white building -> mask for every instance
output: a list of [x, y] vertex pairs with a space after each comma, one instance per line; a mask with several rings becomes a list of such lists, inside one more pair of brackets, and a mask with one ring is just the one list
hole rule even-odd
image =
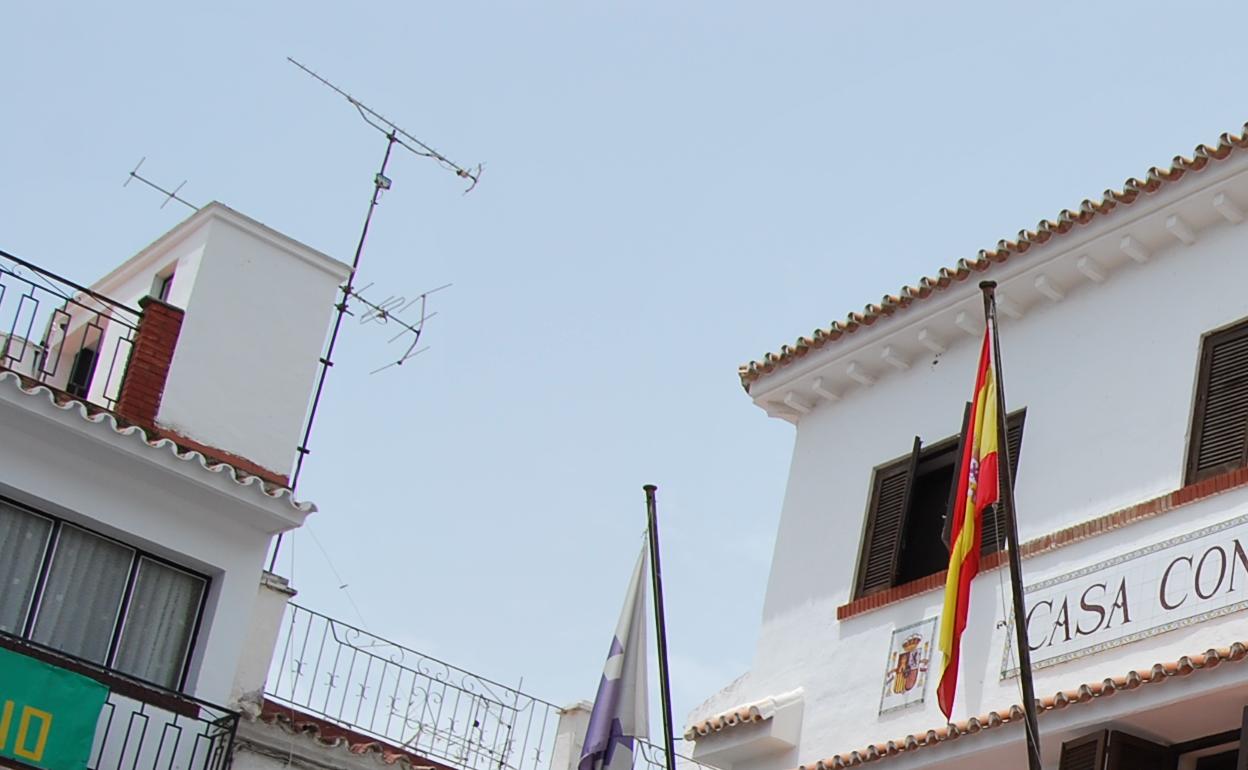
[[201, 209], [88, 289], [0, 250], [0, 586], [0, 767], [106, 770], [239, 770], [412, 767], [434, 770], [566, 770], [575, 765], [587, 713], [584, 706], [566, 710], [289, 602], [294, 593], [284, 579], [263, 570], [274, 536], [300, 526], [315, 507], [293, 499], [289, 481], [325, 340], [349, 267], [216, 202]]
[[17, 697], [5, 687], [32, 658], [79, 674], [108, 688], [88, 767], [223, 767], [228, 760], [241, 688], [251, 673], [244, 664], [265, 557], [273, 536], [299, 526], [314, 507], [294, 501], [286, 485], [338, 286], [348, 267], [221, 205], [203, 208], [87, 290], [8, 254], [0, 258], [0, 570], [6, 591], [0, 598], [0, 648], [22, 656], [6, 658], [0, 689], [16, 714], [0, 713], [0, 764], [16, 758], [41, 767], [40, 755], [58, 750], [65, 715]]
[[1018, 434], [1017, 508], [1045, 767], [1066, 770], [1236, 768], [1248, 692], [1248, 471], [1248, 228], [1248, 139], [1225, 135], [1219, 143], [1081, 206], [879, 302], [740, 370], [753, 403], [796, 428], [796, 441], [752, 669], [694, 711], [686, 734], [697, 741], [696, 757], [729, 770], [851, 767], [980, 769], [1026, 767], [1018, 679], [1008, 648], [1008, 574], [990, 532], [980, 576], [974, 582], [953, 724], [946, 724], [924, 667], [941, 607], [947, 553], [940, 541], [965, 402], [970, 398], [983, 324], [980, 278], [998, 281], [1006, 401]]

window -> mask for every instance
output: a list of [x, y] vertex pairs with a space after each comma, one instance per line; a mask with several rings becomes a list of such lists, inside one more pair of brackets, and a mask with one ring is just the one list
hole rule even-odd
[[1229, 469], [1248, 465], [1248, 320], [1232, 327], [1209, 335], [1203, 340], [1191, 432], [1191, 443], [1188, 454], [1187, 483], [1191, 484]]
[[156, 299], [167, 302], [174, 278], [174, 271], [171, 267], [166, 273], [156, 276], [153, 285], [151, 293]]
[[93, 377], [96, 358], [96, 351], [91, 348], [84, 347], [75, 355], [66, 387], [66, 391], [73, 396], [80, 398], [86, 397]]
[[1102, 730], [1062, 744], [1058, 770], [1172, 770], [1175, 766], [1175, 757], [1169, 746], [1164, 746], [1124, 732]]
[[[861, 597], [939, 572], [948, 566], [948, 513], [952, 505], [966, 421], [969, 416], [969, 404], [962, 433], [927, 447], [916, 436], [910, 454], [876, 468], [873, 478], [864, 539], [860, 557], [855, 596]], [[998, 551], [1006, 537], [995, 507], [985, 513], [981, 555]], [[1023, 409], [1006, 419], [1012, 470], [1017, 471], [1025, 413]]]
[[0, 500], [0, 584], [7, 588], [0, 596], [0, 630], [168, 689], [177, 689], [182, 683], [208, 580], [87, 530]]

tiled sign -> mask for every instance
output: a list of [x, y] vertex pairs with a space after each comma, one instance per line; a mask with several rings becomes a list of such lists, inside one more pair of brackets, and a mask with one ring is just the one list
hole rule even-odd
[[[1033, 669], [1042, 668], [1248, 608], [1248, 516], [1242, 516], [1180, 536], [1026, 587], [1027, 625]], [[1002, 668], [1002, 678], [1017, 676], [1017, 660], [1013, 652], [1014, 630], [1011, 622]]]
[[879, 713], [883, 714], [923, 702], [926, 686], [927, 673], [934, 639], [936, 618], [930, 618], [893, 631], [888, 660], [886, 664], [883, 688]]

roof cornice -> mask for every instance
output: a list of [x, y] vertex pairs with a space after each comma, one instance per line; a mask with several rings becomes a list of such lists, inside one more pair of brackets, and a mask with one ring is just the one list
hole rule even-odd
[[131, 277], [148, 269], [171, 250], [214, 222], [224, 222], [342, 281], [350, 272], [349, 266], [221, 203], [214, 201], [202, 207], [93, 284], [92, 289], [108, 294]]
[[1021, 318], [1032, 306], [1059, 302], [1073, 289], [1110, 280], [1115, 272], [1148, 263], [1155, 254], [1194, 243], [1206, 228], [1238, 224], [1248, 213], [1248, 152], [1248, 137], [1224, 135], [1217, 147], [1198, 146], [1194, 159], [1177, 158], [1168, 170], [1151, 169], [1146, 180], [1129, 179], [1121, 192], [1107, 191], [1100, 203], [1085, 201], [1078, 212], [1063, 211], [1056, 222], [1044, 220], [1036, 231], [1023, 231], [1017, 241], [1001, 241], [998, 247], [919, 282], [836, 323], [739, 369], [742, 382], [755, 402], [771, 415], [794, 422], [820, 404], [839, 401], [855, 388], [872, 385], [881, 378], [905, 369], [922, 356], [939, 354], [963, 340], [982, 335], [982, 299], [971, 278], [988, 272], [998, 283], [999, 310], [1008, 320]]

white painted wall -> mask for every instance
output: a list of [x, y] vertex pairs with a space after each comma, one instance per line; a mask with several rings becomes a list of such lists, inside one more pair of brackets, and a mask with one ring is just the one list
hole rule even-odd
[[[55, 413], [55, 421], [47, 420], [47, 410], [28, 411], [28, 398], [5, 381], [0, 407], [0, 492], [68, 521], [73, 521], [210, 576], [211, 585], [186, 691], [215, 703], [226, 704], [251, 623], [261, 571], [273, 525], [253, 510], [253, 506], [290, 506], [286, 500], [266, 502], [254, 487], [238, 487], [235, 498], [196, 483], [193, 474], [212, 475], [196, 465], [164, 457], [168, 450], [147, 447], [134, 438], [108, 437], [112, 430], [85, 422], [75, 414]], [[183, 466], [172, 472], [169, 463]]]
[[279, 474], [289, 473], [302, 428], [339, 283], [346, 278], [347, 266], [297, 250], [236, 217], [215, 217], [206, 224], [206, 240], [202, 258], [192, 284], [185, 317], [157, 419], [158, 423], [211, 446], [235, 453]]
[[[1248, 276], [1248, 227], [1212, 221], [1193, 246], [1160, 240], [1149, 263], [1124, 262], [1102, 283], [1067, 283], [1065, 299], [1057, 303], [1015, 291], [1027, 307], [1021, 320], [1002, 316], [1001, 331], [1008, 409], [1028, 408], [1016, 495], [1021, 539], [1027, 540], [1178, 488], [1182, 483], [1201, 335], [1248, 316], [1243, 287]], [[788, 754], [747, 764], [751, 768], [785, 768], [943, 725], [931, 676], [924, 705], [881, 717], [877, 716], [891, 630], [939, 614], [943, 594], [937, 590], [839, 622], [836, 607], [850, 601], [874, 466], [908, 453], [916, 433], [928, 444], [957, 433], [973, 382], [979, 338], [960, 332], [943, 354], [916, 355], [907, 370], [885, 372], [873, 386], [853, 387], [838, 401], [812, 401], [809, 413], [788, 415], [798, 427], [754, 664], [746, 678], [699, 708], [694, 717], [796, 687], [806, 688], [806, 704], [800, 746]], [[1036, 675], [1037, 693], [1046, 694], [1248, 638], [1248, 618], [1242, 612], [1043, 670]], [[994, 626], [1002, 616], [1001, 583], [1007, 576], [999, 571], [981, 575], [975, 582], [955, 719], [1020, 702], [1015, 679], [999, 681], [1005, 630]], [[1248, 512], [1248, 493], [1240, 489], [1024, 562], [1027, 582], [1098, 562], [1103, 558]], [[793, 368], [846, 367], [835, 346], [860, 346], [902, 324], [922, 325], [925, 314], [954, 306], [955, 296], [923, 301], [893, 318], [834, 343]], [[1074, 246], [1075, 235], [1070, 243], [1037, 248], [985, 277], [1009, 276]], [[979, 292], [973, 279], [950, 291], [974, 309]], [[777, 397], [766, 377], [752, 388], [759, 402]], [[854, 356], [876, 364], [880, 351], [859, 347]], [[1106, 238], [1119, 239], [1116, 219], [1104, 226]], [[782, 369], [771, 380], [797, 376]]]

